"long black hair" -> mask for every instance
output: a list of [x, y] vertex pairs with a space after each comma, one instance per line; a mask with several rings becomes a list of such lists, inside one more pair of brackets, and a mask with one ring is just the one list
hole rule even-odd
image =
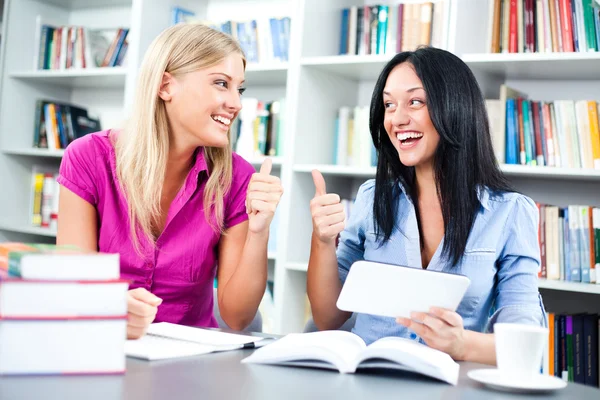
[[441, 203], [445, 232], [442, 254], [454, 266], [461, 260], [477, 213], [481, 206], [478, 196], [478, 189], [494, 192], [510, 192], [514, 190], [499, 168], [493, 150], [484, 98], [473, 73], [461, 59], [447, 51], [430, 47], [422, 47], [414, 51], [402, 52], [393, 57], [383, 69], [376, 83], [371, 100], [369, 128], [378, 154], [374, 203], [373, 207], [376, 236], [384, 242], [389, 240], [395, 225], [401, 182], [414, 204], [420, 230], [421, 226], [418, 207], [415, 168], [406, 166], [401, 163], [398, 152], [390, 140], [384, 128], [384, 112], [383, 91], [388, 77], [393, 68], [402, 63], [410, 63], [421, 81], [426, 94], [426, 102], [430, 118], [440, 137], [433, 161], [437, 192]]

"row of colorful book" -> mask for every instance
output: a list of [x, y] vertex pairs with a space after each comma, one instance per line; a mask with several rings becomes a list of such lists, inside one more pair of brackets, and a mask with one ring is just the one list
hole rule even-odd
[[74, 247], [23, 243], [0, 243], [0, 358], [0, 374], [121, 374], [125, 372], [125, 358], [124, 349], [127, 325], [127, 299], [128, 282], [120, 280], [119, 254], [86, 253]]
[[258, 19], [253, 19], [245, 21], [235, 21], [231, 20], [221, 21], [211, 21], [196, 17], [196, 13], [190, 10], [175, 6], [172, 10], [172, 23], [202, 23], [227, 34], [235, 38], [241, 46], [249, 63], [268, 62], [284, 62], [289, 60], [289, 47], [291, 23], [290, 17], [266, 17]]
[[488, 37], [490, 53], [509, 53], [538, 52], [542, 53], [557, 52], [589, 52], [600, 51], [600, 5], [588, 0], [490, 0]]
[[600, 124], [597, 100], [570, 100], [540, 101], [530, 100], [526, 94], [502, 84], [499, 100], [486, 100], [495, 152], [500, 163], [574, 168], [600, 169]]
[[230, 127], [230, 140], [233, 150], [247, 160], [252, 160], [265, 156], [282, 156], [283, 151], [285, 120], [285, 99], [281, 99], [270, 102], [261, 101], [256, 98], [243, 97], [242, 100], [242, 108], [238, 116], [232, 123]]
[[65, 103], [60, 103], [48, 100], [38, 99], [36, 102], [33, 144], [33, 148], [46, 148], [52, 150], [65, 149], [72, 141], [89, 133], [96, 132], [101, 130], [101, 123], [99, 119], [91, 116], [86, 108]]
[[587, 206], [573, 205], [562, 207], [537, 203], [540, 215], [539, 221], [539, 235], [541, 263], [539, 277], [547, 279], [600, 284], [597, 273], [600, 268], [600, 208]]
[[54, 70], [120, 66], [124, 64], [125, 56], [127, 52], [128, 44], [127, 37], [129, 32], [129, 28], [103, 29], [94, 29], [81, 26], [62, 25], [53, 23], [38, 15], [36, 22], [36, 45], [37, 51], [35, 55], [34, 68], [40, 70]]
[[369, 127], [369, 107], [341, 107], [338, 111], [335, 121], [335, 132], [333, 146], [333, 164], [357, 167], [367, 167], [376, 166], [377, 162], [377, 156], [370, 132]]
[[598, 314], [578, 314], [572, 315], [566, 314], [548, 313], [548, 325], [549, 331], [548, 350], [544, 369], [550, 375], [559, 377], [568, 382], [573, 382], [599, 388], [599, 368], [600, 350], [599, 336], [600, 320]]
[[444, 48], [444, 28], [447, 18], [447, 9], [444, 1], [436, 2], [408, 3], [403, 4], [354, 6], [342, 9], [339, 55], [348, 55], [395, 54], [401, 51], [412, 50], [421, 45], [429, 45], [440, 48]]
[[35, 227], [46, 228], [56, 233], [57, 227], [59, 200], [59, 186], [56, 180], [59, 172], [54, 169], [34, 165], [32, 169], [30, 206], [31, 214], [31, 225]]

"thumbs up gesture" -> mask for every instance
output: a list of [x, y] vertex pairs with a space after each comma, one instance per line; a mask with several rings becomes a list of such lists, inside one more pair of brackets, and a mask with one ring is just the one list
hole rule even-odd
[[310, 201], [310, 206], [313, 225], [313, 233], [318, 239], [324, 243], [330, 243], [334, 241], [339, 233], [342, 232], [345, 226], [345, 214], [343, 205], [341, 204], [339, 195], [335, 194], [327, 194], [325, 181], [321, 173], [317, 170], [313, 170], [312, 175], [316, 190], [314, 198]]
[[269, 226], [273, 218], [274, 214], [283, 192], [283, 188], [278, 177], [270, 175], [272, 167], [272, 160], [268, 157], [263, 163], [259, 172], [252, 175], [247, 191], [246, 204], [246, 210], [249, 215], [249, 231], [256, 233], [265, 231]]

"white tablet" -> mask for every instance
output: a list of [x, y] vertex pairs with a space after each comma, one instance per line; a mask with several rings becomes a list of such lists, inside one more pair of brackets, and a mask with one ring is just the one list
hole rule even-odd
[[390, 317], [403, 317], [410, 318], [410, 312], [429, 312], [431, 307], [439, 307], [455, 311], [463, 297], [471, 281], [466, 276], [442, 272], [386, 264], [368, 261], [357, 261], [352, 265], [337, 302], [337, 307], [341, 310]]

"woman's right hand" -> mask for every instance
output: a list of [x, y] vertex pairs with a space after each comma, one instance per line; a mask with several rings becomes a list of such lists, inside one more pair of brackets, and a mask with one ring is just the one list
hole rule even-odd
[[310, 201], [310, 206], [313, 225], [313, 234], [317, 239], [323, 243], [328, 244], [334, 241], [340, 232], [342, 232], [345, 226], [345, 216], [344, 207], [341, 203], [339, 194], [327, 194], [325, 181], [321, 173], [317, 170], [313, 170], [312, 175], [316, 190], [314, 198]]
[[127, 339], [139, 339], [144, 335], [149, 325], [153, 322], [157, 312], [158, 306], [162, 303], [162, 299], [159, 298], [145, 289], [143, 287], [127, 291], [127, 307], [128, 311], [127, 334]]

